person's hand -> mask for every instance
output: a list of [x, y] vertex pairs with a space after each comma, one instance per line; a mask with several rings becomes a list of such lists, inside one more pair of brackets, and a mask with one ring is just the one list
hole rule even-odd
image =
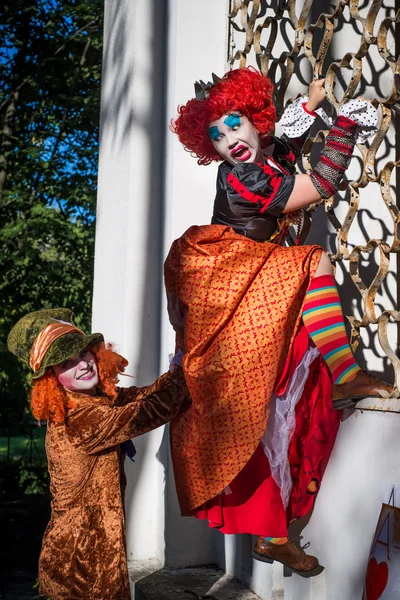
[[170, 322], [174, 330], [183, 337], [186, 318], [187, 311], [187, 307], [180, 301], [177, 295], [173, 292], [167, 294], [167, 308]]
[[312, 112], [316, 110], [321, 102], [325, 99], [326, 95], [326, 91], [324, 86], [325, 82], [325, 78], [321, 79], [317, 79], [312, 82], [309, 87], [309, 99], [305, 105], [305, 107], [308, 111]]

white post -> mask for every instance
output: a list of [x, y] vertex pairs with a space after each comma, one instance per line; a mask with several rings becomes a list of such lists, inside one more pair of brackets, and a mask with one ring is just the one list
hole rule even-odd
[[[107, 340], [115, 342], [121, 353], [129, 359], [128, 371], [135, 379], [123, 378], [122, 385], [144, 385], [153, 382], [159, 374], [161, 267], [163, 191], [165, 48], [166, 6], [163, 2], [132, 0], [106, 0], [101, 113], [101, 133], [96, 241], [93, 316], [93, 329], [104, 332]], [[164, 560], [164, 516], [166, 455], [162, 427], [136, 442], [138, 453], [135, 464], [126, 461], [128, 484], [126, 499], [128, 558], [132, 560], [151, 561], [158, 567]]]
[[[194, 96], [194, 82], [200, 79], [210, 82], [212, 71], [221, 77], [226, 70], [226, 53], [228, 22], [228, 2], [224, 0], [203, 0], [199, 2], [189, 2], [185, 0], [169, 0], [168, 87], [167, 122], [177, 115], [177, 106], [184, 103]], [[166, 160], [164, 242], [164, 259], [167, 254], [173, 240], [180, 236], [190, 225], [210, 223], [215, 192], [216, 165], [201, 168], [192, 156], [184, 151], [176, 136], [167, 130], [166, 143]], [[168, 506], [166, 528], [166, 556], [168, 565], [177, 567], [215, 562], [215, 531], [209, 529], [206, 523], [190, 518], [181, 518], [176, 495], [172, 466], [170, 465], [168, 484]], [[174, 351], [174, 333], [169, 324], [166, 309], [165, 295], [163, 295], [161, 361], [161, 371], [168, 367], [168, 354]], [[217, 537], [223, 544], [223, 537], [218, 533]]]
[[[103, 331], [107, 340], [115, 342], [121, 352], [130, 362], [128, 372], [135, 376], [134, 385], [146, 385], [168, 368], [168, 354], [173, 351], [173, 333], [167, 318], [162, 276], [162, 263], [173, 239], [179, 237], [190, 224], [210, 221], [215, 188], [215, 168], [201, 169], [168, 130], [169, 119], [175, 116], [177, 105], [189, 99], [196, 78], [209, 79], [213, 70], [222, 75], [226, 70], [227, 2], [188, 3], [184, 0], [173, 0], [169, 2], [130, 0], [105, 0], [105, 23], [101, 115], [101, 137], [99, 171], [93, 314], [93, 330]], [[126, 501], [128, 559], [158, 566], [164, 563], [166, 542], [168, 542], [170, 564], [176, 565], [210, 563], [214, 558], [213, 533], [193, 519], [181, 519], [177, 504], [172, 473], [168, 464], [168, 446], [163, 427], [135, 441], [139, 454], [134, 465], [127, 462], [128, 487]], [[204, 47], [205, 37], [214, 43]], [[165, 506], [168, 501], [168, 516], [166, 520]], [[123, 380], [122, 385], [130, 385], [130, 381]], [[168, 480], [168, 496], [164, 491]]]

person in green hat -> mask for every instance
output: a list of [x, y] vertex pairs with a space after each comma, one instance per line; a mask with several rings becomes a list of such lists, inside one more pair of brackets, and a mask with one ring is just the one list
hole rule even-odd
[[[28, 313], [13, 326], [8, 338], [8, 349], [32, 368], [31, 409], [37, 420], [47, 419], [46, 448], [50, 478], [51, 518], [44, 535], [39, 562], [39, 590], [41, 595], [57, 600], [126, 600], [131, 599], [125, 545], [124, 493], [126, 484], [123, 463], [124, 449], [131, 439], [165, 424], [191, 403], [182, 370], [178, 364], [151, 385], [144, 387], [118, 388], [118, 378], [128, 364], [99, 333], [86, 335], [74, 324], [72, 311], [64, 307]], [[184, 316], [180, 311], [180, 305], [169, 302], [170, 319], [175, 328], [183, 328]]]

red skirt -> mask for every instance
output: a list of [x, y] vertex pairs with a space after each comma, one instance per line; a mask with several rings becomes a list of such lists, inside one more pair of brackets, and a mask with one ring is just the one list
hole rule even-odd
[[[251, 458], [242, 470], [229, 485], [229, 489], [213, 498], [191, 513], [198, 518], [208, 520], [209, 525], [227, 534], [245, 533], [273, 537], [283, 537], [287, 536], [289, 522], [293, 519], [302, 517], [310, 511], [313, 506], [328, 461], [335, 441], [340, 421], [340, 413], [332, 409], [331, 377], [325, 362], [320, 354], [310, 365], [310, 371], [301, 397], [296, 406], [296, 426], [289, 446], [288, 455], [293, 486], [288, 507], [285, 509], [281, 497], [280, 488], [272, 477], [269, 462], [260, 444]], [[310, 342], [306, 329], [302, 327], [295, 339], [283, 373], [275, 389], [278, 396], [283, 394], [297, 366], [300, 362]]]

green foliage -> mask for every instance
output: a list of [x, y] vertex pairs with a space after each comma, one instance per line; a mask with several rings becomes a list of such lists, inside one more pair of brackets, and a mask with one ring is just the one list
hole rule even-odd
[[6, 349], [6, 339], [11, 326], [25, 313], [42, 308], [65, 306], [75, 311], [78, 325], [89, 331], [93, 278], [94, 239], [102, 40], [102, 0], [14, 0], [0, 4], [0, 31], [2, 42], [0, 49], [0, 370], [0, 421], [4, 423], [19, 421], [27, 406], [28, 372]]
[[[32, 589], [39, 589], [39, 580], [38, 577], [35, 583], [32, 587], [34, 588]], [[45, 600], [52, 600], [49, 597]]]
[[43, 423], [39, 428], [35, 422], [33, 422], [23, 427], [19, 427], [0, 429], [0, 463], [8, 460], [14, 463], [19, 463], [23, 457], [29, 458], [30, 462], [35, 463], [39, 462], [41, 464], [46, 461], [45, 444], [46, 427]]
[[44, 495], [49, 495], [49, 476], [46, 459], [43, 459], [42, 463], [31, 464], [30, 462], [25, 460], [16, 462], [8, 463], [0, 460], [0, 494], [13, 495], [27, 494]]
[[49, 474], [46, 466], [34, 466], [24, 463], [20, 466], [19, 477], [19, 491], [25, 494], [48, 494], [49, 486]]

